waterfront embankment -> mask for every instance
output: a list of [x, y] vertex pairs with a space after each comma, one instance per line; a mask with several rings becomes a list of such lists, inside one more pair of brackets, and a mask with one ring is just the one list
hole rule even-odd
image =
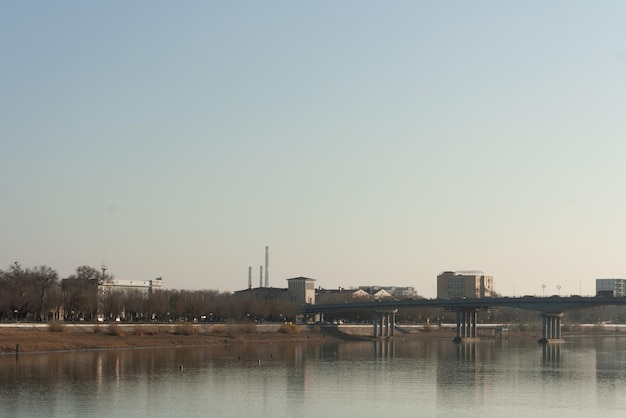
[[[243, 344], [276, 344], [330, 342], [372, 340], [372, 325], [330, 325], [324, 326], [272, 324], [160, 324], [98, 323], [1, 323], [0, 328], [0, 353], [64, 351], [82, 350], [146, 348]], [[453, 339], [455, 335], [455, 324], [445, 324], [440, 326], [400, 325], [396, 328], [396, 340], [409, 339]], [[626, 335], [626, 328], [614, 324], [585, 325], [571, 326], [563, 330], [564, 338], [592, 337], [602, 335]], [[527, 338], [536, 340], [542, 335], [537, 326], [531, 330], [524, 327], [514, 326], [507, 329], [504, 338]], [[491, 339], [492, 328], [507, 326], [501, 324], [481, 325], [479, 332], [482, 339]]]
[[[126, 324], [122, 323], [106, 324], [78, 324], [6, 323], [0, 325], [0, 353], [82, 350], [108, 349], [146, 348], [230, 344], [256, 344], [321, 342], [366, 340], [371, 339], [372, 331], [371, 325], [310, 326], [304, 325], [265, 324], [261, 325], [251, 324]], [[434, 327], [426, 329], [418, 326], [404, 331], [397, 338], [453, 338], [454, 330]]]

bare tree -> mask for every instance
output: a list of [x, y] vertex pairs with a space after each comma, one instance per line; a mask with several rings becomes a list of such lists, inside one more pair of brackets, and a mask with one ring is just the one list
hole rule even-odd
[[133, 320], [137, 321], [142, 320], [147, 316], [147, 295], [142, 292], [138, 290], [132, 290], [134, 291], [125, 292], [125, 304], [124, 308], [125, 318], [129, 320]]
[[81, 266], [76, 269], [75, 274], [70, 275], [68, 278], [62, 281], [62, 291], [66, 317], [72, 320], [92, 320], [96, 317], [98, 306], [98, 286], [101, 276], [98, 270], [89, 266]]
[[0, 290], [3, 294], [0, 299], [2, 304], [1, 309], [4, 317], [11, 315], [16, 319], [35, 319], [42, 320], [48, 318], [51, 310], [58, 309], [58, 275], [56, 271], [46, 266], [38, 266], [32, 269], [25, 269], [16, 261], [5, 271], [0, 273]]
[[55, 300], [58, 295], [58, 288], [59, 284], [57, 272], [48, 266], [42, 265], [36, 267], [28, 272], [29, 286], [28, 292], [32, 294], [32, 312], [37, 320], [48, 320], [50, 311], [59, 305], [60, 300]]
[[119, 291], [113, 290], [108, 289], [100, 292], [100, 303], [101, 307], [100, 311], [106, 319], [115, 320], [122, 317], [124, 312], [124, 306], [125, 298], [123, 292]]

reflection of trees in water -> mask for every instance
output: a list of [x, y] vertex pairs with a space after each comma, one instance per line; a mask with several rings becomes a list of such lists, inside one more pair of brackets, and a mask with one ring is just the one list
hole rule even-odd
[[340, 350], [338, 344], [319, 345], [315, 344], [224, 344], [202, 347], [185, 347], [150, 349], [111, 350], [80, 352], [52, 353], [39, 354], [35, 353], [21, 354], [16, 361], [16, 356], [0, 356], [0, 370], [3, 377], [0, 381], [0, 387], [4, 388], [16, 383], [30, 386], [34, 384], [47, 386], [61, 380], [73, 382], [73, 384], [92, 383], [94, 378], [106, 380], [127, 375], [155, 377], [169, 373], [184, 365], [184, 372], [201, 369], [241, 367], [257, 367], [260, 359], [262, 365], [269, 366], [275, 361], [295, 366], [302, 364], [308, 359], [318, 360], [324, 358], [331, 358]]

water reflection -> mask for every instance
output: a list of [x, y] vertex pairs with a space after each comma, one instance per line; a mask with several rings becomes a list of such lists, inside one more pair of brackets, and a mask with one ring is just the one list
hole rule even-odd
[[372, 352], [375, 359], [391, 358], [395, 358], [395, 341], [391, 339], [386, 339], [382, 340], [378, 340], [373, 342], [373, 347]]
[[554, 369], [558, 368], [561, 361], [561, 357], [562, 343], [556, 343], [554, 344], [542, 344], [543, 363], [545, 367]]
[[623, 402], [623, 394], [619, 393], [619, 388], [625, 386], [626, 382], [626, 351], [623, 351], [624, 339], [619, 337], [605, 337], [597, 339], [597, 348], [595, 352], [595, 370], [596, 390], [597, 396], [602, 405], [608, 409], [613, 408], [617, 405]]
[[518, 408], [526, 415], [541, 415], [545, 408], [564, 411], [563, 416], [581, 416], [579, 412], [602, 406], [604, 412], [626, 412], [621, 397], [626, 388], [626, 339], [611, 338], [542, 346], [533, 342], [495, 341], [455, 344], [447, 340], [430, 340], [407, 341], [393, 339], [350, 343], [283, 345], [251, 344], [140, 350], [122, 350], [44, 354], [21, 354], [17, 362], [13, 355], [0, 356], [0, 416], [67, 416], [88, 415], [113, 416], [121, 415], [186, 416], [319, 416], [321, 404], [329, 416], [356, 415], [364, 416], [409, 415], [419, 411], [422, 415], [503, 416]]
[[456, 360], [462, 364], [474, 363], [476, 359], [476, 351], [477, 343], [473, 342], [464, 343], [456, 344]]

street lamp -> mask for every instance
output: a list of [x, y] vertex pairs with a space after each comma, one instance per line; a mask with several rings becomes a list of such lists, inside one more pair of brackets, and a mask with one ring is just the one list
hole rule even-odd
[[543, 290], [543, 295], [541, 296], [545, 297], [545, 290], [546, 286], [545, 284], [541, 284], [543, 285], [541, 286]]

